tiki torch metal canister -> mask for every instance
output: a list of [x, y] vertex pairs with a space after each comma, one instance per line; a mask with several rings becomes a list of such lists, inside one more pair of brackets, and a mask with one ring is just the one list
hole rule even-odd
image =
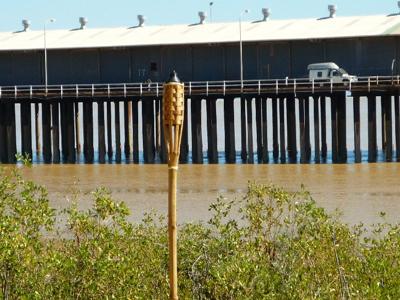
[[175, 71], [173, 71], [167, 83], [164, 84], [163, 97], [163, 121], [165, 142], [167, 151], [168, 167], [168, 224], [169, 246], [169, 269], [170, 291], [170, 300], [178, 300], [177, 278], [177, 236], [176, 213], [176, 198], [177, 176], [180, 148], [183, 128], [184, 114], [184, 86], [179, 80]]

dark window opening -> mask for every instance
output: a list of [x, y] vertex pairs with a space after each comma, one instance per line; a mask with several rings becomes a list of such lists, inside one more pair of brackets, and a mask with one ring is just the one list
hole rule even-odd
[[150, 71], [155, 72], [159, 71], [158, 70], [157, 63], [153, 62], [151, 62], [150, 65]]
[[317, 74], [317, 77], [322, 77], [322, 72], [320, 70]]

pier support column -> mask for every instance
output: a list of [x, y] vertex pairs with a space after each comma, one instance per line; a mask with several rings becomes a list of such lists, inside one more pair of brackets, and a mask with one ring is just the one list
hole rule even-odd
[[4, 103], [0, 103], [0, 163], [8, 163], [7, 146], [7, 136], [6, 123], [7, 109], [7, 105]]
[[98, 103], [98, 142], [99, 162], [100, 164], [104, 164], [105, 162], [106, 149], [105, 140], [105, 130], [104, 109], [104, 101], [100, 100], [96, 103]]
[[40, 130], [39, 111], [39, 103], [35, 103], [34, 105], [34, 109], [35, 127], [35, 133], [36, 151], [36, 155], [39, 156], [41, 152], [40, 135]]
[[194, 164], [203, 164], [203, 152], [202, 131], [201, 119], [202, 113], [202, 106], [201, 104], [202, 98], [198, 97], [191, 97], [191, 110], [192, 132], [192, 160]]
[[154, 100], [151, 98], [142, 98], [142, 129], [143, 143], [143, 147], [144, 163], [154, 163], [155, 154], [154, 135]]
[[337, 98], [336, 96], [337, 106], [337, 114], [336, 121], [338, 142], [337, 146], [338, 150], [338, 161], [339, 163], [343, 163], [347, 162], [347, 155], [346, 122], [346, 94], [344, 93], [338, 93]]
[[132, 127], [133, 151], [133, 162], [135, 163], [139, 163], [139, 123], [138, 114], [139, 116], [138, 103], [139, 103], [137, 99], [132, 100]]
[[320, 97], [314, 95], [313, 99], [313, 103], [314, 123], [314, 143], [315, 147], [314, 151], [315, 155], [315, 163], [320, 163], [320, 131], [319, 118], [320, 120], [319, 113], [319, 101]]
[[51, 116], [50, 103], [46, 102], [42, 103], [42, 127], [43, 149], [43, 158], [44, 162], [48, 164], [52, 162], [51, 143]]
[[[184, 121], [182, 129], [182, 136], [180, 150], [180, 163], [186, 164], [189, 160], [189, 154], [188, 133], [188, 98], [185, 97], [184, 102]], [[164, 142], [162, 139], [162, 144], [164, 144]]]
[[262, 126], [262, 162], [264, 163], [268, 163], [269, 161], [268, 142], [268, 120], [267, 116], [268, 108], [267, 110], [268, 99], [266, 96], [265, 99], [262, 99]]
[[304, 110], [305, 130], [305, 149], [306, 153], [305, 153], [307, 162], [308, 161], [309, 163], [311, 159], [311, 152], [310, 133], [310, 97], [307, 95], [305, 98], [304, 106]]
[[127, 101], [127, 99], [124, 99], [124, 147], [125, 161], [126, 163], [130, 162], [130, 151], [131, 153], [130, 144], [130, 136], [129, 132], [131, 113], [131, 102]]
[[234, 107], [234, 96], [225, 96], [224, 101], [224, 116], [225, 138], [225, 157], [226, 163], [231, 164], [236, 162], [235, 140]]
[[285, 112], [285, 98], [283, 97], [279, 99], [279, 124], [280, 148], [280, 159], [281, 163], [286, 163], [286, 151], [285, 132], [285, 116], [284, 118]]
[[321, 123], [321, 156], [324, 161], [326, 161], [327, 157], [327, 144], [326, 131], [327, 133], [326, 126], [326, 98], [325, 96], [321, 96], [320, 103]]
[[382, 96], [382, 105], [383, 127], [383, 140], [385, 145], [384, 149], [385, 157], [386, 161], [392, 161], [393, 150], [392, 131], [392, 97], [390, 94], [386, 94]]
[[353, 98], [353, 102], [354, 122], [354, 139], [355, 163], [360, 163], [361, 161], [361, 156], [360, 135], [360, 96], [356, 94]]
[[[81, 148], [80, 129], [81, 127], [80, 116], [79, 107], [79, 103], [75, 101], [74, 105], [74, 109], [75, 115], [74, 113], [75, 131], [76, 150], [79, 156], [80, 154], [82, 149]], [[84, 127], [83, 125], [83, 130], [85, 136], [85, 134], [86, 127]], [[83, 106], [83, 110], [85, 110], [84, 108], [84, 104]], [[86, 154], [84, 154], [85, 156], [86, 158]]]
[[278, 100], [277, 98], [273, 98], [272, 101], [272, 123], [273, 129], [272, 127], [273, 133], [273, 158], [275, 162], [277, 162], [279, 157], [279, 153], [278, 134]]
[[13, 103], [8, 103], [6, 104], [7, 108], [6, 123], [7, 145], [8, 163], [15, 163], [16, 161], [16, 152], [17, 154], [16, 145], [16, 136], [15, 115], [15, 104]]
[[107, 152], [108, 160], [111, 161], [113, 156], [113, 149], [112, 130], [112, 118], [111, 105], [111, 101], [109, 100], [108, 99], [106, 107], [107, 109]]
[[76, 163], [75, 140], [75, 133], [74, 110], [74, 102], [61, 102], [61, 117], [62, 147], [63, 161], [67, 163]]
[[240, 99], [241, 117], [241, 158], [243, 163], [247, 163], [247, 133], [246, 126], [247, 128], [246, 119], [246, 98], [242, 95]]
[[[53, 163], [60, 163], [60, 156], [59, 135], [59, 103], [54, 101], [51, 105], [52, 114], [51, 117], [52, 126], [51, 130], [52, 136], [52, 155]], [[29, 120], [30, 122], [30, 118], [29, 116]]]
[[262, 150], [263, 146], [262, 127], [262, 100], [261, 96], [259, 96], [255, 98], [256, 103], [255, 101], [256, 107], [255, 105], [256, 111], [256, 126], [257, 144], [257, 159], [258, 163], [262, 163]]
[[287, 142], [288, 146], [287, 146], [289, 161], [291, 163], [295, 163], [297, 160], [297, 148], [296, 127], [295, 102], [295, 99], [293, 96], [286, 98], [287, 118]]
[[305, 119], [304, 104], [306, 100], [302, 96], [298, 98], [299, 110], [299, 119], [300, 139], [300, 163], [306, 163], [306, 149], [305, 130]]
[[84, 142], [84, 150], [85, 162], [88, 163], [93, 163], [94, 161], [93, 135], [93, 105], [91, 101], [91, 99], [85, 99], [83, 105], [83, 114]]
[[118, 100], [114, 102], [115, 123], [115, 162], [119, 164], [120, 162], [121, 164], [121, 149], [120, 130], [120, 125], [121, 127], [120, 120], [120, 104], [119, 100]]
[[253, 165], [254, 161], [254, 157], [253, 138], [253, 116], [252, 101], [252, 97], [249, 97], [246, 99], [247, 103], [247, 155], [248, 153], [247, 162]]
[[399, 99], [399, 94], [398, 94], [394, 97], [395, 105], [395, 128], [396, 146], [396, 161], [399, 162], [400, 160], [400, 118]]
[[377, 154], [377, 140], [376, 113], [376, 96], [373, 94], [369, 94], [368, 97], [368, 161], [371, 162], [376, 162]]
[[31, 123], [31, 103], [26, 101], [27, 102], [23, 101], [20, 106], [21, 116], [20, 120], [21, 124], [21, 151], [23, 155], [28, 155], [32, 160], [32, 144]]
[[331, 94], [331, 127], [332, 147], [332, 162], [337, 164], [338, 160], [338, 146], [339, 142], [338, 138], [337, 117], [337, 110], [338, 98], [335, 94]]
[[218, 163], [217, 137], [217, 128], [216, 103], [217, 99], [211, 98], [207, 98], [206, 102], [207, 108], [207, 126], [208, 148], [208, 160], [210, 164], [214, 164]]

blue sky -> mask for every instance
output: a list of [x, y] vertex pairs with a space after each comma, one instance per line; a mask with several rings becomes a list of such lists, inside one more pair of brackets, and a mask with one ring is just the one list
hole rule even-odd
[[[31, 20], [32, 29], [42, 29], [44, 20], [54, 17], [57, 21], [48, 28], [76, 28], [78, 24], [78, 18], [83, 15], [89, 19], [88, 27], [107, 27], [132, 26], [137, 24], [137, 14], [144, 14], [147, 18], [147, 25], [174, 24], [189, 24], [198, 21], [197, 12], [204, 9], [209, 15], [209, 6], [210, 0], [113, 0], [27, 0], [7, 1], [3, 0], [1, 8], [0, 31], [11, 31], [18, 30], [22, 27], [21, 20], [25, 18]], [[249, 0], [214, 0], [212, 8], [212, 18], [214, 22], [237, 21], [241, 11], [245, 9], [250, 9], [250, 13], [246, 16], [246, 20], [256, 20], [261, 18], [261, 8], [268, 7], [273, 11], [271, 17], [275, 19], [304, 18], [322, 17], [328, 15], [327, 4], [336, 4], [338, 8], [338, 16], [387, 14], [399, 12], [396, 0], [337, 0], [333, 1], [319, 0], [273, 0], [269, 1]]]

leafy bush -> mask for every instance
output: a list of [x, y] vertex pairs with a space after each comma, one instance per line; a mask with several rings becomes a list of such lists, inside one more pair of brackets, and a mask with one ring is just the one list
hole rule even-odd
[[[370, 228], [360, 225], [351, 228], [316, 205], [310, 194], [303, 189], [294, 193], [272, 185], [249, 184], [247, 193], [243, 198], [231, 200], [220, 197], [210, 208], [213, 216], [208, 223], [184, 224], [179, 227], [178, 253], [179, 293], [181, 299], [347, 299], [396, 299], [400, 297], [400, 267], [400, 227], [383, 222]], [[56, 211], [50, 207], [45, 188], [23, 179], [16, 170], [6, 172], [2, 172], [0, 182], [0, 293], [2, 299], [168, 299], [168, 258], [166, 218], [150, 213], [146, 215], [140, 224], [132, 224], [127, 221], [129, 211], [123, 202], [115, 202], [108, 191], [102, 188], [93, 192], [93, 207], [87, 211], [80, 211], [75, 203], [65, 211]], [[59, 218], [66, 220], [66, 227], [60, 235], [54, 225]]]

